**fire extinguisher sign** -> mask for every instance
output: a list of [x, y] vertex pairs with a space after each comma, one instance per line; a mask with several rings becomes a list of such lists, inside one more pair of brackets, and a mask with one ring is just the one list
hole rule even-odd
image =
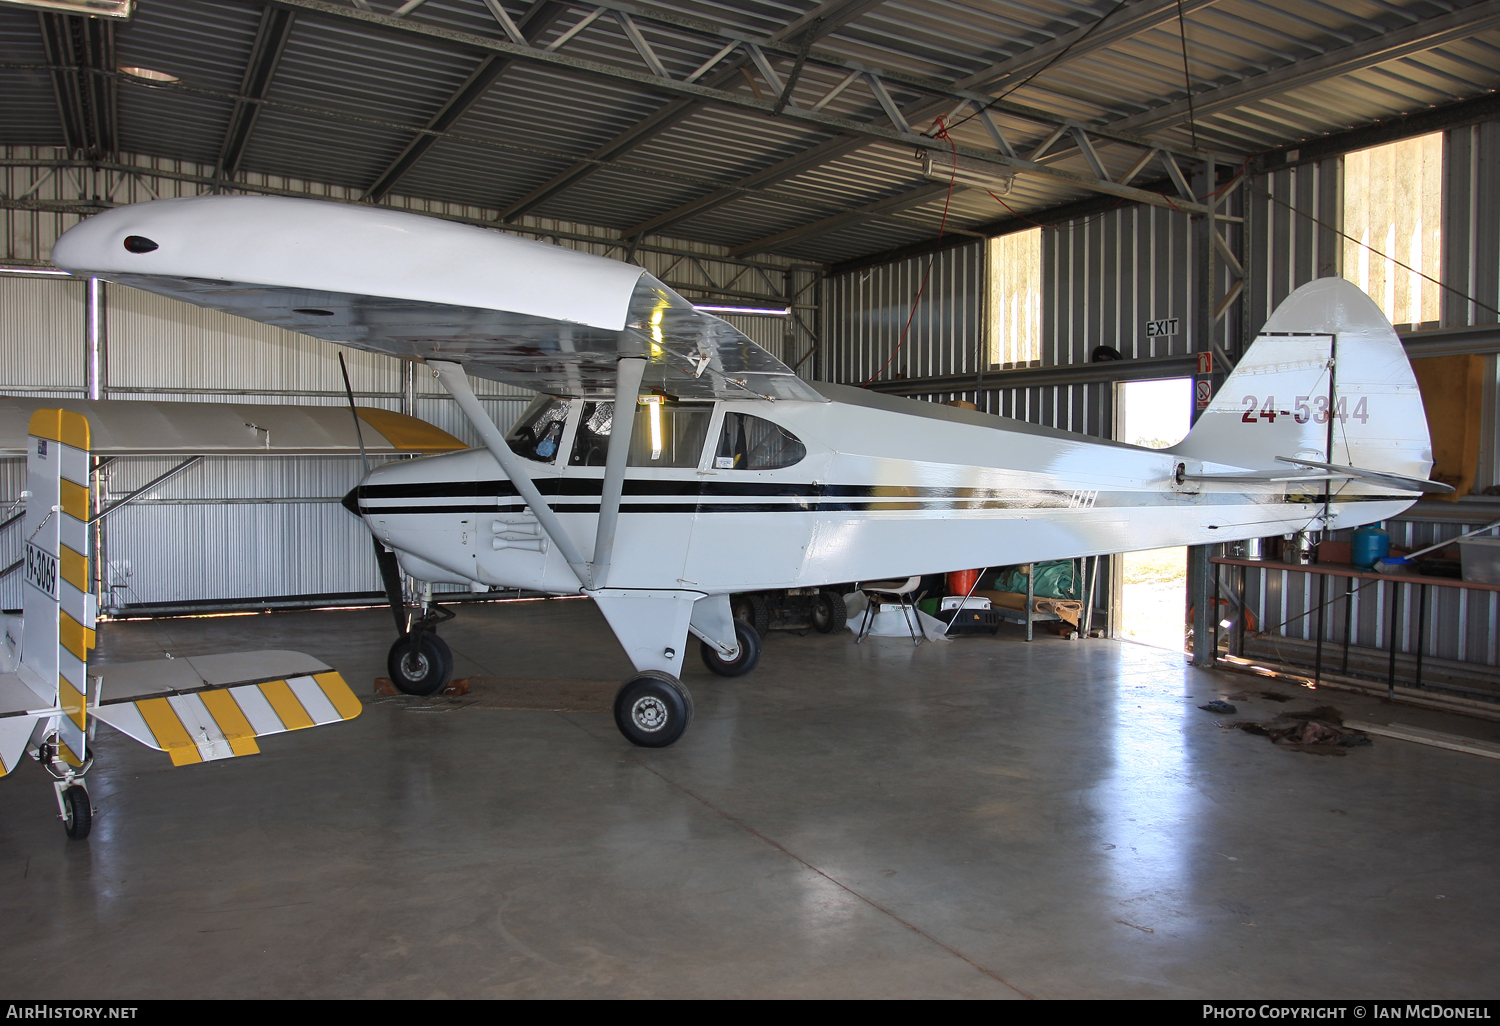
[[1197, 409], [1204, 410], [1210, 406], [1213, 392], [1212, 380], [1196, 380], [1195, 385], [1195, 404]]

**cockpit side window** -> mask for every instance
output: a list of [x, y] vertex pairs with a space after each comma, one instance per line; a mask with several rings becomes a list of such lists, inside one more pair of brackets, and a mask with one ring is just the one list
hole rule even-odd
[[723, 426], [714, 462], [714, 470], [768, 470], [786, 468], [799, 462], [807, 456], [804, 444], [792, 434], [779, 426], [761, 418], [741, 413], [725, 412]]
[[569, 462], [571, 466], [601, 467], [605, 465], [613, 418], [614, 403], [609, 401], [584, 403]]
[[[637, 408], [627, 466], [682, 469], [697, 467], [706, 442], [713, 407], [707, 404], [683, 404], [649, 395]], [[584, 403], [569, 462], [570, 466], [604, 467], [613, 426], [614, 405], [611, 401]]]
[[544, 463], [554, 462], [563, 435], [570, 406], [570, 401], [549, 396], [539, 396], [516, 422], [507, 435], [507, 442], [513, 452], [533, 461]]

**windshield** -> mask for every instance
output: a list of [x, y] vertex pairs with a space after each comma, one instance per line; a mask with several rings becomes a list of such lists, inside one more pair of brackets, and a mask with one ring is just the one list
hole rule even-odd
[[551, 463], [555, 458], [560, 445], [570, 406], [569, 401], [549, 396], [539, 396], [522, 415], [508, 433], [506, 439], [513, 452], [533, 461]]

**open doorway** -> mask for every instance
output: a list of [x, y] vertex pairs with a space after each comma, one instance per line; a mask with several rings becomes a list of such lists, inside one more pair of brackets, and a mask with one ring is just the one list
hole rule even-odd
[[[1186, 573], [1186, 550], [1185, 546], [1125, 553], [1116, 560], [1116, 633], [1120, 638], [1181, 652], [1185, 649]], [[1127, 443], [1152, 448], [1166, 448], [1184, 439], [1191, 425], [1192, 378], [1121, 382], [1116, 387], [1116, 438]]]

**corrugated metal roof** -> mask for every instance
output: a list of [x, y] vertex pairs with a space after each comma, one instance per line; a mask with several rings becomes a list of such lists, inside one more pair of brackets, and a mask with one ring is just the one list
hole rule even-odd
[[[1247, 154], [1490, 91], [1500, 85], [1500, 31], [1493, 0], [1185, 0], [1188, 76], [1175, 2], [1100, 0], [827, 0], [669, 0], [640, 7], [634, 23], [671, 78], [681, 81], [715, 54], [727, 40], [692, 24], [694, 18], [752, 38], [771, 39], [816, 11], [837, 28], [817, 40], [790, 96], [806, 110], [848, 76], [828, 58], [886, 72], [889, 94], [924, 131], [937, 111], [952, 108], [902, 76], [978, 91], [1103, 127], [1119, 125], [1180, 147], [1198, 143], [1231, 155]], [[945, 204], [901, 145], [846, 135], [804, 119], [673, 98], [646, 82], [591, 74], [585, 69], [511, 58], [497, 79], [389, 189], [394, 194], [507, 209], [567, 172], [568, 182], [526, 206], [523, 212], [629, 231], [663, 216], [672, 235], [736, 247], [784, 234], [775, 251], [821, 261], [842, 260], [932, 237]], [[291, 6], [295, 19], [240, 165], [245, 172], [321, 180], [355, 190], [374, 186], [485, 59], [483, 48], [403, 26], [505, 40], [483, 0], [428, 0], [400, 21], [379, 25]], [[117, 146], [123, 153], [216, 163], [264, 14], [257, 0], [141, 0], [135, 20], [114, 26], [118, 61], [180, 75], [180, 87], [151, 87], [121, 79]], [[9, 8], [0, 12], [0, 145], [58, 145], [64, 138], [35, 13]], [[567, 57], [649, 74], [614, 13], [603, 13], [556, 52]], [[1003, 202], [1022, 214], [1090, 195], [1072, 182], [1023, 173]], [[740, 50], [697, 81], [774, 101], [776, 89]], [[523, 0], [503, 0], [540, 46], [557, 40], [589, 14], [586, 5], [549, 8], [527, 23]], [[985, 224], [1011, 212], [981, 190], [960, 188], [947, 205], [950, 229]], [[858, 79], [821, 108], [829, 116], [886, 125], [881, 100]], [[1023, 155], [1049, 135], [1046, 125], [997, 110], [993, 120]], [[1423, 44], [1423, 29], [1469, 11], [1479, 29]], [[1100, 140], [1097, 155], [1113, 177], [1132, 165], [1139, 150]], [[958, 144], [986, 150], [993, 146], [980, 119], [970, 118], [952, 132]], [[1062, 170], [1089, 174], [1083, 155], [1065, 142], [1043, 161]], [[687, 108], [661, 128], [614, 144], [669, 103]], [[792, 72], [794, 52], [769, 57], [779, 78]], [[1360, 56], [1394, 38], [1405, 43], [1386, 58]], [[725, 201], [680, 211], [679, 207], [726, 188]], [[1198, 111], [1191, 128], [1182, 109], [1188, 79]], [[873, 203], [889, 207], [873, 216], [837, 216]], [[1301, 73], [1314, 59], [1335, 65], [1321, 75]], [[614, 150], [593, 165], [579, 163], [605, 145]], [[377, 14], [389, 15], [396, 0], [372, 0]]]

